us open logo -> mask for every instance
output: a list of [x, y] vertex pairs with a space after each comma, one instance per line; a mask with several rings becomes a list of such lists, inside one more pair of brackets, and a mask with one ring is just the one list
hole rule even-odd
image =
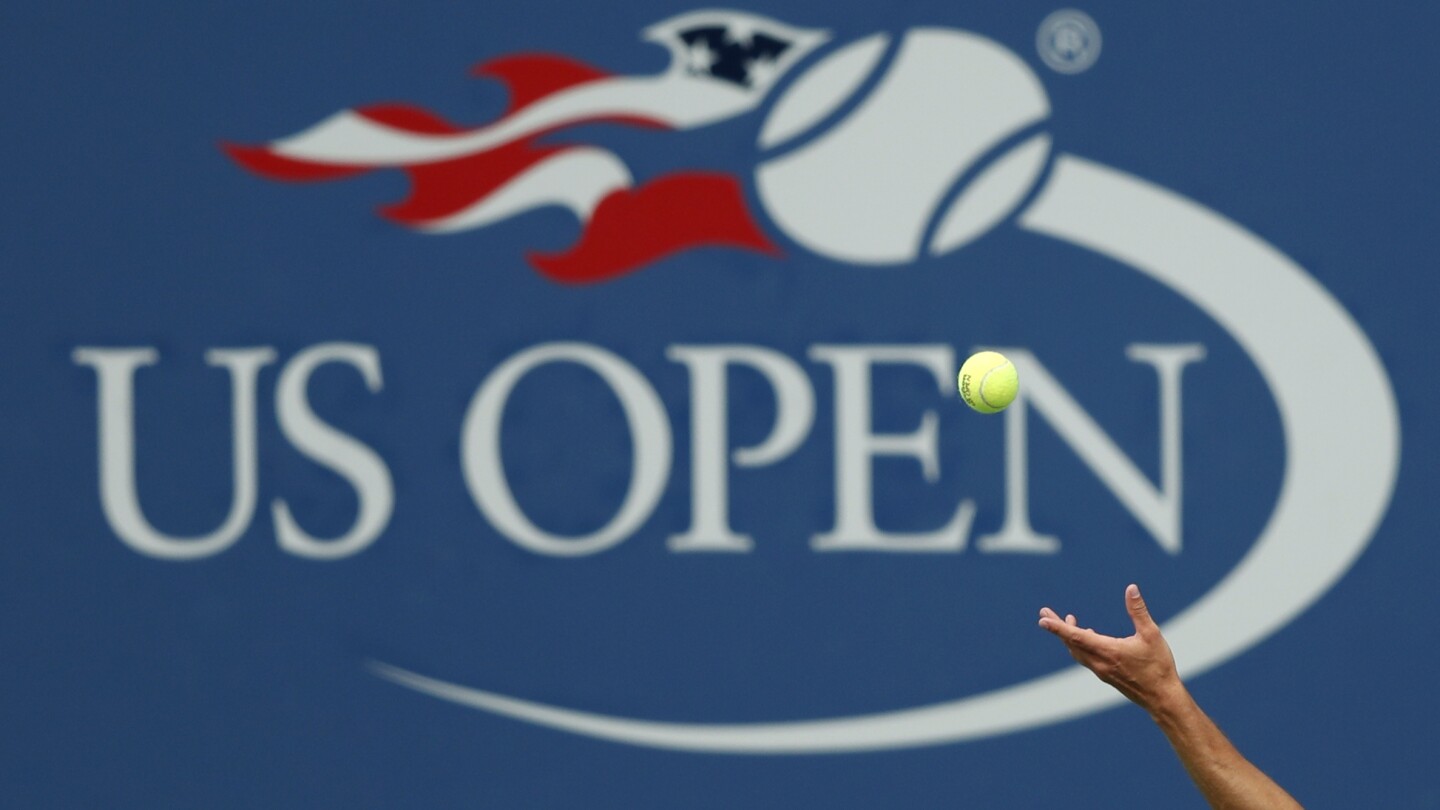
[[[342, 111], [304, 131], [260, 146], [227, 146], [233, 159], [262, 176], [289, 181], [335, 180], [384, 168], [405, 171], [412, 180], [411, 197], [380, 211], [398, 225], [436, 236], [486, 227], [539, 206], [567, 206], [585, 225], [579, 240], [565, 252], [529, 255], [532, 267], [559, 283], [595, 283], [640, 271], [660, 273], [667, 257], [702, 245], [757, 252], [779, 266], [796, 250], [835, 262], [837, 272], [871, 272], [955, 253], [995, 228], [1012, 228], [1107, 257], [1179, 294], [1226, 331], [1261, 372], [1278, 411], [1284, 434], [1284, 477], [1272, 514], [1240, 562], [1164, 627], [1183, 673], [1193, 677], [1262, 642], [1320, 598], [1363, 552], [1388, 505], [1398, 466], [1400, 419], [1381, 359], [1347, 311], [1293, 260], [1225, 216], [1133, 175], [1054, 148], [1046, 88], [1021, 58], [979, 33], [926, 27], [835, 43], [829, 34], [739, 12], [700, 10], [649, 27], [644, 38], [670, 49], [671, 66], [654, 76], [617, 76], [563, 57], [528, 55], [489, 62], [478, 71], [506, 82], [512, 91], [511, 108], [493, 124], [466, 128], [419, 109], [395, 105]], [[670, 474], [670, 425], [655, 392], [623, 358], [586, 344], [554, 343], [523, 351], [494, 371], [476, 394], [464, 418], [461, 455], [467, 486], [479, 509], [512, 541], [539, 554], [595, 554], [625, 539], [653, 509]], [[957, 700], [866, 715], [741, 724], [680, 723], [602, 714], [519, 699], [374, 661], [376, 675], [443, 700], [574, 733], [638, 745], [722, 753], [793, 753], [859, 751], [971, 740], [1075, 718], [1124, 701], [1078, 666]], [[594, 370], [618, 393], [636, 451], [630, 487], [615, 520], [586, 537], [557, 538], [531, 524], [512, 495], [495, 445], [509, 391], [530, 370], [550, 362], [580, 363]], [[1015, 361], [1025, 385], [1006, 416], [1007, 514], [1000, 531], [976, 539], [980, 548], [1053, 554], [1056, 542], [1029, 527], [1023, 505], [1025, 419], [1033, 412], [1050, 422], [1167, 553], [1181, 551], [1178, 389], [1183, 369], [1204, 357], [1199, 346], [1131, 346], [1131, 359], [1154, 367], [1162, 391], [1160, 484], [1149, 481], [1085, 414], [1036, 357], [1022, 347], [998, 347]], [[698, 129], [756, 110], [765, 110], [754, 177], [688, 169], [637, 184], [626, 162], [606, 148], [541, 140], [576, 125], [599, 121], [672, 130]], [[95, 368], [101, 381], [101, 493], [113, 527], [137, 549], [165, 557], [172, 548], [142, 521], [134, 493], [130, 379], [152, 354], [81, 347], [75, 361]], [[736, 464], [766, 465], [794, 449], [814, 421], [813, 394], [792, 359], [761, 347], [676, 347], [669, 350], [707, 397], [728, 364], [752, 367], [777, 391], [776, 427], [762, 445], [734, 454]], [[727, 460], [723, 420], [696, 434], [694, 526], [669, 541], [672, 549], [744, 551], [750, 541], [725, 522], [723, 484]], [[900, 536], [879, 534], [865, 508], [848, 499], [831, 531], [813, 539], [816, 550], [876, 547], [945, 551], [965, 542], [974, 508], [967, 500], [939, 531]], [[389, 485], [383, 462], [329, 435], [310, 448], [353, 470], [364, 510], [348, 552], [374, 539], [389, 516]], [[954, 359], [944, 352], [816, 345], [810, 358], [833, 366], [841, 389], [875, 362], [902, 360], [931, 370], [948, 386]], [[315, 424], [302, 385], [316, 363], [341, 360], [362, 369], [372, 390], [379, 387], [378, 359], [352, 347], [325, 347], [281, 378], [294, 425]], [[865, 426], [851, 430], [862, 463], [882, 452], [933, 459], [933, 438], [922, 431], [881, 447]], [[216, 357], [236, 381], [237, 424], [256, 369], [274, 356]], [[837, 488], [864, 492], [867, 468], [841, 466]], [[1324, 369], [1347, 368], [1346, 397], [1335, 397]], [[292, 550], [324, 553], [290, 522]], [[255, 460], [237, 451], [236, 479], [245, 489], [244, 465]], [[790, 243], [780, 246], [762, 224], [772, 224]], [[237, 426], [237, 449], [254, 439]]]

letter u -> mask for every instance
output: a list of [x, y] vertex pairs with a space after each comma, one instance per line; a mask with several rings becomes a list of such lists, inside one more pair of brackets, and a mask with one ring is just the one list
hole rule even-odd
[[191, 560], [214, 555], [229, 547], [243, 534], [253, 518], [257, 496], [256, 388], [259, 369], [275, 360], [276, 354], [270, 347], [212, 350], [205, 354], [207, 365], [227, 368], [231, 378], [233, 487], [230, 511], [221, 527], [206, 535], [178, 538], [160, 533], [145, 519], [137, 494], [135, 460], [134, 378], [137, 368], [158, 363], [159, 355], [155, 348], [113, 348], [77, 347], [72, 355], [74, 363], [94, 367], [98, 382], [99, 482], [102, 506], [108, 523], [120, 539], [136, 551], [160, 559]]

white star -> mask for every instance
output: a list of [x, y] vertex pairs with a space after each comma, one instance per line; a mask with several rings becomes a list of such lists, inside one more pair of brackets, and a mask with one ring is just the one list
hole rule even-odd
[[777, 62], [770, 56], [763, 56], [747, 63], [746, 69], [751, 87], [764, 88], [771, 84], [780, 72]]
[[750, 47], [757, 32], [757, 26], [756, 21], [743, 18], [737, 18], [728, 22], [726, 32], [727, 39], [742, 47]]
[[703, 40], [697, 40], [689, 46], [685, 54], [686, 66], [691, 73], [702, 74], [708, 74], [719, 59], [719, 55], [713, 52]]

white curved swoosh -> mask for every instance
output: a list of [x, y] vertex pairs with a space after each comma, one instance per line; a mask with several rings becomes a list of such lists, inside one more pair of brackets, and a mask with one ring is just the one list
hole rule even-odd
[[[1291, 260], [1240, 226], [1179, 195], [1119, 171], [1071, 156], [1060, 156], [1045, 188], [1019, 220], [1021, 227], [1093, 250], [1157, 279], [1200, 307], [1236, 339], [1269, 383], [1282, 420], [1286, 448], [1285, 476], [1274, 512], [1255, 544], [1231, 572], [1195, 603], [1163, 626], [1183, 673], [1191, 678], [1245, 651], [1289, 623], [1334, 585], [1368, 544], [1389, 503], [1399, 463], [1399, 417], [1391, 385], [1377, 354], [1358, 326], [1333, 297]], [[381, 663], [370, 664], [376, 675], [438, 698], [564, 731], [631, 744], [705, 752], [761, 754], [842, 752], [906, 747], [976, 739], [1071, 719], [1123, 702], [1123, 698], [1078, 667], [958, 700], [878, 714], [793, 722], [730, 724], [682, 724], [603, 715], [537, 703], [449, 683]], [[1346, 369], [1343, 391], [1334, 386], [1335, 369]]]
[[[1164, 627], [1183, 674], [1195, 675], [1232, 658], [1288, 624], [1333, 586], [1367, 546], [1389, 503], [1399, 465], [1400, 431], [1398, 408], [1382, 361], [1356, 322], [1314, 278], [1268, 243], [1207, 208], [1130, 175], [1069, 155], [1057, 161], [1055, 176], [1021, 220], [1022, 226], [1096, 251], [1153, 276], [1196, 304], [1236, 339], [1269, 384], [1281, 417], [1286, 447], [1284, 476], [1276, 507], [1258, 540], [1224, 579]], [[1334, 384], [1340, 369], [1344, 370], [1344, 386]]]

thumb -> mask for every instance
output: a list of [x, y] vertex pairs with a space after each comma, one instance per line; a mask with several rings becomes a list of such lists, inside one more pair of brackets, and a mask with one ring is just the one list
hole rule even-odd
[[1137, 585], [1131, 583], [1126, 590], [1126, 606], [1137, 633], [1158, 629], [1149, 611]]

